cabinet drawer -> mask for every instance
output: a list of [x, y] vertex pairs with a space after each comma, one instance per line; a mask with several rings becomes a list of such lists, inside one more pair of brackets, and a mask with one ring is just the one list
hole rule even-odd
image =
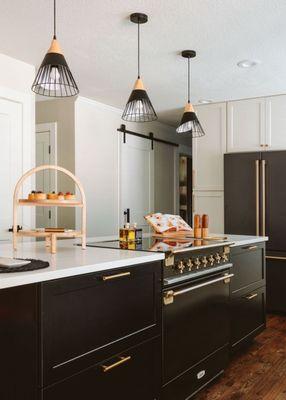
[[43, 386], [71, 375], [129, 347], [160, 334], [161, 263], [157, 262], [134, 266], [130, 268], [112, 270], [44, 283], [42, 287], [42, 332], [43, 372]]
[[244, 289], [248, 287], [250, 291], [251, 290], [256, 287], [264, 286], [265, 282], [265, 246], [261, 243], [256, 244], [251, 244], [243, 246], [235, 247], [231, 249], [231, 260], [233, 264], [233, 270], [234, 276], [231, 282], [230, 290], [233, 295], [240, 290]]
[[229, 353], [228, 346], [226, 346], [217, 351], [189, 370], [179, 377], [163, 387], [162, 394], [162, 400], [184, 400], [193, 396], [196, 392], [204, 387], [216, 377], [223, 372], [228, 362]]
[[265, 328], [266, 321], [265, 310], [265, 286], [251, 292], [246, 292], [239, 297], [232, 300], [231, 305], [231, 346], [233, 348], [252, 338]]
[[159, 398], [160, 386], [160, 356], [161, 342], [159, 338], [155, 339], [123, 352], [88, 369], [42, 391], [42, 400], [63, 400], [63, 399], [76, 400], [82, 399], [87, 400], [101, 399], [108, 400], [120, 399], [129, 400], [153, 400]]

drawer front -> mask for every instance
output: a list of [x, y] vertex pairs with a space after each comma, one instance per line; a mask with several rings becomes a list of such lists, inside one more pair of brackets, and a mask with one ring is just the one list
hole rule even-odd
[[265, 304], [265, 286], [254, 291], [245, 293], [238, 298], [232, 300], [231, 305], [231, 346], [234, 347], [252, 338], [265, 328], [266, 321]]
[[204, 387], [216, 377], [223, 372], [228, 362], [229, 353], [228, 346], [225, 346], [186, 372], [178, 378], [163, 387], [162, 394], [162, 400], [184, 400], [193, 396], [196, 392]]
[[251, 244], [249, 245], [236, 247], [231, 249], [231, 260], [233, 264], [233, 270], [234, 276], [231, 282], [231, 293], [235, 294], [238, 291], [249, 287], [249, 290], [252, 290], [252, 288], [262, 286], [265, 282], [265, 248], [264, 244]]
[[160, 386], [160, 359], [161, 343], [160, 338], [156, 338], [109, 359], [102, 361], [101, 363], [67, 379], [42, 391], [42, 400], [63, 400], [63, 399], [76, 400], [82, 399], [87, 400], [101, 399], [108, 400], [120, 399], [129, 400], [153, 400], [159, 398]]
[[126, 269], [111, 270], [103, 273], [91, 274], [45, 283], [42, 287], [42, 342], [44, 377], [44, 386], [73, 374], [142, 341], [160, 334], [161, 310], [160, 306], [161, 292], [161, 262], [140, 265]]
[[267, 259], [266, 263], [266, 267], [267, 285], [266, 283], [267, 292], [267, 310], [270, 312], [286, 312], [286, 292], [285, 288], [286, 276], [286, 259], [279, 259], [279, 256], [275, 256], [278, 258], [271, 258]]

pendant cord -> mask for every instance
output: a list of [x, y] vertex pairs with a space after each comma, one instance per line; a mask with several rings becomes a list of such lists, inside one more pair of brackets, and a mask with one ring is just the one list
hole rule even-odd
[[190, 103], [190, 57], [188, 57], [188, 103]]
[[56, 0], [54, 0], [54, 39], [56, 39]]
[[140, 79], [140, 24], [138, 21], [138, 79]]

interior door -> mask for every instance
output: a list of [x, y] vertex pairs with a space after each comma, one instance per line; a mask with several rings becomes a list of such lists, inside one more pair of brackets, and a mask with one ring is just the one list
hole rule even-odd
[[[52, 149], [52, 142], [51, 138], [52, 134], [49, 124], [39, 124], [36, 128], [36, 166], [53, 164], [53, 155], [54, 149]], [[42, 191], [46, 193], [56, 190], [56, 176], [55, 171], [49, 170], [45, 170], [37, 173], [36, 176], [36, 190]], [[36, 228], [47, 227], [56, 227], [56, 207], [47, 208], [49, 207], [36, 207]]]
[[[0, 229], [0, 240], [6, 240], [11, 239], [11, 235], [7, 230], [12, 227], [13, 213], [13, 195], [15, 184], [23, 172], [23, 153], [22, 148], [23, 144], [22, 135], [23, 135], [22, 128], [22, 106], [20, 103], [8, 100], [9, 99], [0, 98], [0, 129], [1, 135], [0, 158], [1, 162], [0, 175], [0, 204], [1, 208]], [[22, 223], [22, 210], [19, 210], [18, 218], [20, 226]]]
[[124, 212], [128, 207], [130, 210], [130, 222], [132, 223], [136, 222], [139, 228], [143, 228], [143, 231], [148, 232], [149, 228], [144, 218], [144, 216], [154, 211], [154, 152], [151, 148], [151, 142], [148, 140], [133, 136], [127, 135], [126, 143], [121, 143], [120, 178], [120, 188], [121, 192], [120, 205], [121, 226], [124, 222]]
[[251, 152], [249, 153], [233, 153], [225, 154], [224, 159], [224, 183], [225, 189], [224, 191], [225, 233], [253, 235], [259, 234], [260, 223], [259, 212], [259, 193], [260, 187], [258, 187], [260, 170], [259, 164], [261, 156], [261, 152]]
[[286, 189], [285, 182], [286, 160], [286, 151], [277, 151], [273, 152], [262, 152], [262, 158], [265, 162], [265, 195], [266, 199], [265, 222], [265, 232], [266, 236], [269, 236], [269, 240], [266, 244], [266, 250], [286, 252], [286, 245], [285, 241], [286, 229]]

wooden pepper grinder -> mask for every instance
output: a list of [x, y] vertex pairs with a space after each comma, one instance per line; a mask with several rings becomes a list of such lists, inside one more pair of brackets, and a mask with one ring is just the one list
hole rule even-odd
[[203, 238], [207, 238], [209, 235], [209, 216], [207, 214], [203, 214], [202, 219], [202, 236]]
[[202, 225], [201, 216], [199, 214], [195, 214], [194, 217], [194, 238], [198, 238], [198, 239], [202, 237]]

